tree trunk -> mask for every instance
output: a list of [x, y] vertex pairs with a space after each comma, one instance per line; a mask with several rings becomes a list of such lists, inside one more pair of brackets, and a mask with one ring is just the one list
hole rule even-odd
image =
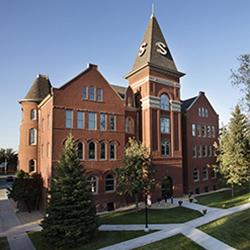
[[233, 198], [234, 196], [234, 185], [232, 183], [232, 187], [231, 192]]
[[138, 194], [135, 194], [135, 198], [136, 208], [136, 212], [140, 211], [139, 210], [139, 205], [138, 198]]

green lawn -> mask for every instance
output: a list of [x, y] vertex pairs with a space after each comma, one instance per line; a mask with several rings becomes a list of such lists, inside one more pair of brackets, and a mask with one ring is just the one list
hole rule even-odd
[[[202, 216], [200, 212], [186, 208], [182, 207], [175, 207], [177, 208], [153, 210], [153, 209], [148, 210], [148, 218], [149, 224], [155, 224], [176, 223], [182, 223], [196, 218]], [[110, 213], [99, 217], [99, 224], [144, 224], [145, 222], [145, 214], [144, 210], [142, 210], [138, 212], [135, 211], [117, 212]]]
[[241, 191], [236, 192], [235, 196], [233, 198], [231, 195], [231, 191], [222, 191], [224, 192], [220, 192], [206, 195], [197, 197], [196, 198], [199, 204], [205, 205], [211, 207], [224, 208], [228, 208], [244, 204], [250, 202], [250, 192], [239, 192]]
[[250, 209], [244, 211], [233, 214], [219, 219], [215, 221], [200, 227], [201, 230], [214, 237], [239, 250], [249, 250], [250, 248]]
[[[98, 232], [95, 238], [90, 242], [79, 247], [74, 248], [70, 248], [72, 250], [93, 250], [97, 249], [111, 245], [124, 241], [141, 236], [147, 234], [143, 231], [130, 231], [126, 232], [122, 231], [124, 232]], [[46, 242], [46, 240], [42, 237], [41, 232], [30, 232], [28, 234], [34, 245], [36, 249], [37, 250], [55, 250], [55, 248]], [[60, 249], [62, 250], [66, 250], [70, 249], [67, 247]]]
[[188, 238], [181, 234], [177, 234], [177, 235], [171, 237], [154, 243], [147, 245], [143, 247], [138, 248], [135, 250], [167, 250], [165, 249], [174, 250], [198, 250], [205, 249], [198, 245], [194, 242], [188, 239]]
[[8, 242], [6, 237], [0, 237], [0, 249], [3, 250], [9, 250], [10, 249], [9, 246]]

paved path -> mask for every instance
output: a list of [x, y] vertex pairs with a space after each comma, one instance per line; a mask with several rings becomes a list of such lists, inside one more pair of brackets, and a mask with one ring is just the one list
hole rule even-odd
[[30, 239], [25, 232], [19, 220], [13, 210], [13, 208], [10, 202], [7, 197], [6, 193], [6, 189], [1, 189], [0, 192], [0, 237], [4, 236], [8, 236], [7, 237], [10, 247], [11, 250], [35, 250], [35, 249]]
[[[149, 227], [152, 230], [161, 230], [161, 231], [153, 233], [113, 245], [107, 247], [101, 249], [103, 250], [128, 250], [143, 246], [175, 235], [180, 233], [183, 234], [204, 248], [210, 250], [230, 250], [235, 249], [215, 238], [195, 228], [197, 227], [206, 224], [219, 218], [250, 208], [250, 203], [248, 203], [243, 205], [227, 209], [216, 209], [208, 210], [208, 213], [204, 216], [198, 218], [185, 223], [177, 224], [150, 224]], [[99, 228], [100, 231], [125, 231], [142, 230], [144, 229], [144, 225], [101, 225]], [[194, 204], [198, 210], [201, 207], [197, 204]]]

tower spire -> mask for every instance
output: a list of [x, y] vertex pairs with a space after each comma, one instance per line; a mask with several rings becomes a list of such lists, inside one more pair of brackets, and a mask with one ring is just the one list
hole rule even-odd
[[151, 18], [155, 17], [154, 16], [154, 11], [155, 13], [154, 6], [154, 1], [152, 1], [152, 9]]

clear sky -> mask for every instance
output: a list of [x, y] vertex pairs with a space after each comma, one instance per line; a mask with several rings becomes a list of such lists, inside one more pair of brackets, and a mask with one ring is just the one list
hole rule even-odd
[[[130, 70], [150, 17], [152, 0], [52, 0], [35, 1], [31, 0], [1, 0], [0, 5], [0, 84], [1, 88], [0, 109], [1, 118], [0, 127], [0, 147], [12, 147], [18, 150], [19, 137], [20, 107], [17, 101], [23, 98], [38, 73], [48, 74], [53, 86], [58, 87], [86, 68], [87, 63], [96, 63], [106, 79], [111, 83], [126, 86], [127, 81], [122, 77]], [[240, 97], [240, 91], [230, 85], [230, 69], [238, 66], [236, 58], [241, 54], [250, 52], [250, 0], [212, 0], [208, 1], [194, 0], [155, 0], [155, 14], [179, 70], [186, 73], [181, 82], [181, 97], [184, 99], [195, 96], [201, 90], [205, 92], [224, 124], [228, 122], [232, 109]]]

